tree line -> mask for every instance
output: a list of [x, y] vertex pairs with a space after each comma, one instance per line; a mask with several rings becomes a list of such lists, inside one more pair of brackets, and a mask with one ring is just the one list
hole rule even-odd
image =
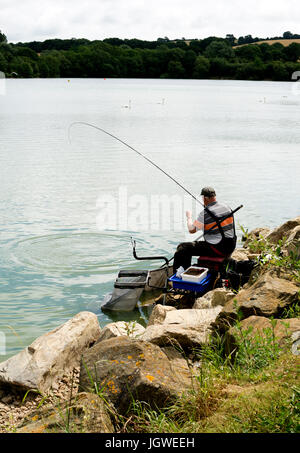
[[[188, 41], [183, 38], [173, 42], [167, 37], [159, 38], [155, 41], [145, 41], [137, 39], [130, 39], [108, 38], [102, 41], [98, 40], [90, 41], [86, 39], [50, 39], [43, 42], [36, 41], [25, 43], [8, 43], [6, 36], [0, 30], [0, 71], [4, 72], [6, 77], [41, 78], [101, 77], [106, 78], [162, 78], [197, 79], [218, 78], [248, 80], [267, 80], [286, 81], [291, 80], [292, 72], [300, 70], [300, 44], [294, 42], [285, 47], [280, 42], [270, 45], [266, 43], [258, 44], [254, 43], [236, 47], [237, 42], [233, 35], [229, 35], [225, 38], [209, 37], [201, 40], [195, 39]], [[285, 31], [290, 34], [287, 39], [297, 36]]]

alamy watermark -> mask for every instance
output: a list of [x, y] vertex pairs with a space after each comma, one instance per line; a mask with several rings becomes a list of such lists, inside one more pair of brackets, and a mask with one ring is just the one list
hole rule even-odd
[[292, 86], [292, 91], [294, 95], [299, 96], [300, 94], [300, 71], [294, 71], [291, 78], [294, 82]]
[[190, 211], [195, 214], [197, 210], [201, 210], [201, 206], [195, 201], [191, 201], [191, 197], [185, 193], [185, 195], [151, 194], [146, 195], [138, 194], [129, 195], [128, 190], [126, 186], [120, 186], [117, 194], [106, 193], [99, 196], [96, 205], [98, 213], [96, 219], [97, 228], [102, 231], [107, 229], [133, 231], [165, 231], [182, 232], [186, 227], [186, 211]]
[[0, 95], [5, 95], [6, 93], [6, 91], [5, 76], [4, 72], [0, 71]]
[[0, 356], [6, 354], [6, 337], [4, 332], [0, 331]]

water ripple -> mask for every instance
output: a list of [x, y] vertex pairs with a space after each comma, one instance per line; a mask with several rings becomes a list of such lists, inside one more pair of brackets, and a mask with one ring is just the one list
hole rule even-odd
[[120, 264], [124, 264], [124, 256], [121, 256], [120, 249], [128, 244], [128, 239], [119, 233], [110, 233], [70, 232], [30, 237], [25, 239], [19, 240], [11, 244], [11, 258], [15, 263], [31, 270], [33, 268], [41, 273], [78, 274], [109, 273], [116, 269]]

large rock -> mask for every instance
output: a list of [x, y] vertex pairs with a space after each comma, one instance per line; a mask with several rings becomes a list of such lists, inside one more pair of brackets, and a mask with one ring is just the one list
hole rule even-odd
[[284, 308], [295, 303], [299, 300], [299, 285], [283, 278], [278, 278], [274, 272], [263, 272], [253, 284], [247, 284], [233, 299], [228, 302], [218, 316], [214, 324], [214, 328], [218, 330], [224, 331], [238, 319], [238, 311], [242, 319], [254, 315], [279, 318]]
[[267, 241], [268, 241], [274, 244], [278, 243], [278, 241], [289, 236], [291, 232], [295, 227], [300, 226], [300, 217], [296, 217], [296, 218], [289, 220], [275, 229], [265, 237]]
[[193, 309], [211, 308], [219, 306], [225, 306], [226, 303], [236, 295], [235, 293], [225, 288], [217, 288], [211, 291], [210, 291], [203, 296], [196, 299], [196, 300], [193, 306]]
[[147, 327], [157, 324], [162, 324], [165, 320], [168, 311], [176, 310], [177, 309], [173, 306], [172, 306], [157, 304], [153, 309], [148, 321]]
[[247, 247], [249, 243], [250, 242], [256, 240], [254, 241], [260, 240], [266, 238], [272, 231], [272, 230], [266, 227], [260, 227], [252, 230], [248, 233], [247, 238], [244, 244], [244, 247]]
[[38, 338], [29, 346], [19, 353], [0, 364], [0, 383], [11, 384], [27, 389], [38, 389], [42, 392], [47, 392], [56, 381], [68, 371], [79, 365], [81, 356], [84, 350], [96, 342], [99, 337], [101, 331], [96, 314], [89, 312], [81, 312], [75, 316], [64, 324]]
[[149, 403], [151, 407], [163, 407], [191, 386], [191, 373], [186, 362], [177, 351], [173, 349], [173, 355], [170, 360], [165, 352], [154, 344], [122, 336], [102, 341], [96, 344], [83, 355], [79, 383], [80, 389], [84, 391], [90, 391], [97, 385], [106, 400], [113, 404], [119, 413], [123, 414], [127, 412], [133, 399], [137, 399]]
[[239, 249], [235, 249], [233, 253], [231, 255], [231, 259], [238, 261], [248, 260], [248, 251], [244, 249], [240, 248]]
[[299, 330], [295, 332], [291, 335], [292, 343], [291, 352], [295, 355], [300, 355], [300, 330]]
[[272, 321], [268, 318], [260, 316], [250, 316], [250, 317], [241, 321], [239, 329], [236, 327], [231, 327], [226, 334], [226, 342], [229, 351], [234, 351], [238, 345], [241, 332], [249, 331], [249, 338], [253, 338], [258, 335], [263, 336], [267, 334], [267, 332], [271, 332], [279, 346], [283, 347], [287, 345], [291, 347], [293, 351], [295, 349], [294, 344], [297, 340], [297, 336], [300, 332], [300, 318], [282, 319], [275, 319]]
[[141, 340], [147, 341], [161, 346], [170, 345], [176, 346], [180, 345], [183, 349], [187, 348], [198, 347], [209, 342], [210, 327], [213, 322], [222, 309], [222, 306], [209, 309], [185, 309], [172, 311], [168, 311], [162, 324], [151, 325], [145, 329], [145, 333], [141, 336]]
[[291, 230], [286, 242], [285, 246], [286, 254], [292, 255], [293, 254], [295, 258], [299, 260], [300, 258], [300, 225], [296, 227], [292, 230]]
[[121, 336], [126, 336], [133, 338], [137, 338], [144, 333], [145, 329], [141, 324], [134, 322], [117, 321], [119, 322], [111, 323], [107, 324], [102, 330], [99, 337], [98, 342], [101, 341], [106, 340], [110, 338]]
[[31, 414], [30, 419], [24, 420], [21, 426], [17, 428], [16, 433], [82, 433], [112, 433], [115, 431], [106, 406], [103, 400], [93, 393], [80, 393], [72, 401], [56, 407], [46, 408], [42, 407], [35, 412]]

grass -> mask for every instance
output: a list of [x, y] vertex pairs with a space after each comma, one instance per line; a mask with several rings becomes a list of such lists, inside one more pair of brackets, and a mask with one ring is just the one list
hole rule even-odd
[[287, 239], [288, 238], [284, 237], [274, 244], [269, 241], [261, 235], [256, 238], [251, 237], [247, 230], [243, 226], [239, 225], [244, 235], [244, 240], [247, 241], [247, 248], [253, 253], [258, 254], [257, 260], [260, 267], [275, 269], [283, 271], [289, 274], [291, 278], [297, 282], [300, 282], [300, 261], [298, 257], [299, 253], [299, 245], [296, 252], [296, 250], [286, 253]]
[[152, 433], [293, 433], [300, 432], [300, 402], [299, 371], [296, 357], [288, 351], [279, 348], [274, 336], [275, 323], [260, 335], [254, 335], [249, 329], [243, 332], [238, 322], [236, 328], [239, 333], [238, 340], [238, 353], [225, 355], [225, 341], [220, 337], [212, 338], [210, 344], [195, 352], [201, 364], [195, 376], [193, 388], [186, 392], [173, 404], [165, 409], [153, 410], [147, 404], [136, 401], [132, 408], [132, 412], [126, 423], [125, 432]]

